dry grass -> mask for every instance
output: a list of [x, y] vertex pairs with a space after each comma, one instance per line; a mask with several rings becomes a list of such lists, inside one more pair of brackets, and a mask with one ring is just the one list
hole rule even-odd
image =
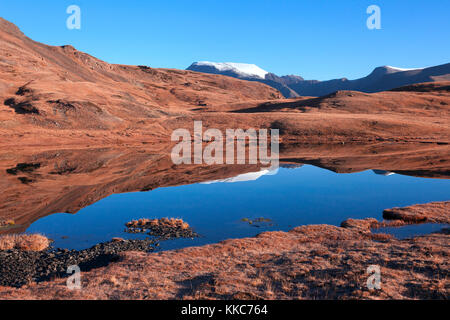
[[359, 231], [364, 232], [369, 232], [373, 229], [377, 229], [387, 227], [401, 227], [412, 223], [410, 222], [399, 220], [379, 221], [373, 218], [367, 218], [365, 219], [347, 219], [341, 223], [341, 227], [346, 228], [352, 228]]
[[8, 227], [13, 226], [15, 225], [15, 221], [11, 219], [9, 220], [0, 220], [0, 228], [3, 227]]
[[180, 228], [184, 230], [189, 229], [189, 224], [185, 222], [181, 219], [171, 218], [163, 218], [159, 219], [144, 219], [134, 220], [125, 224], [129, 228], [140, 228], [149, 226], [152, 227], [160, 227], [160, 226], [172, 228]]
[[[298, 227], [288, 232], [264, 232], [253, 238], [227, 240], [218, 244], [186, 248], [179, 250], [149, 253], [139, 252], [126, 252], [121, 254], [121, 259], [102, 268], [83, 273], [83, 290], [69, 291], [66, 286], [66, 279], [55, 279], [49, 282], [33, 283], [20, 289], [0, 287], [0, 299], [252, 299], [433, 299], [446, 299], [450, 298], [449, 249], [450, 233], [440, 232], [410, 239], [400, 240], [383, 235], [373, 235], [369, 229], [377, 224], [375, 219], [359, 220], [349, 220], [341, 227], [326, 225], [311, 225]], [[379, 265], [381, 272], [381, 288], [375, 291], [367, 287], [369, 265]], [[176, 220], [166, 219], [161, 223], [170, 223]], [[435, 211], [436, 204], [431, 204], [429, 209]]]
[[[66, 287], [66, 279], [55, 279], [50, 282], [31, 284], [20, 289], [0, 287], [0, 299], [253, 299], [449, 299], [448, 260], [448, 243], [450, 235], [439, 233], [407, 240], [374, 241], [371, 236], [356, 229], [320, 225], [299, 227], [289, 232], [265, 232], [254, 238], [228, 240], [217, 244], [156, 253], [130, 252], [123, 253], [120, 260], [103, 268], [92, 270], [83, 274], [83, 290], [69, 291]], [[380, 290], [369, 290], [366, 283], [368, 278], [367, 267], [374, 264], [381, 266], [382, 286]]]
[[23, 234], [21, 235], [6, 235], [0, 236], [0, 250], [10, 250], [15, 249], [25, 251], [41, 251], [47, 249], [51, 241], [46, 237], [40, 234], [33, 234], [29, 235]]
[[402, 221], [406, 223], [443, 223], [450, 224], [450, 201], [445, 201], [443, 202], [434, 202], [426, 204], [422, 204], [401, 208], [396, 208], [388, 209], [384, 210], [383, 214], [383, 218], [389, 220], [398, 220]]

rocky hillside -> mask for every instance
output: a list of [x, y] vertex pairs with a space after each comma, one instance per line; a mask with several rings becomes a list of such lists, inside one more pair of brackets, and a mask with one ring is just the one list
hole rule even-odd
[[107, 63], [80, 51], [68, 45], [59, 47], [45, 45], [34, 41], [25, 36], [16, 26], [5, 20], [0, 18], [0, 94], [1, 108], [0, 116], [1, 124], [0, 129], [5, 128], [12, 129], [29, 125], [52, 129], [105, 129], [122, 128], [150, 121], [155, 122], [166, 117], [179, 114], [191, 109], [203, 106], [213, 106], [217, 104], [243, 102], [259, 99], [268, 100], [281, 97], [278, 91], [262, 84], [238, 80], [218, 75], [210, 75], [181, 70], [165, 69], [156, 69], [145, 66], [116, 65]]
[[[403, 88], [393, 91], [368, 94], [354, 91], [340, 91], [321, 98], [304, 98], [284, 99], [280, 92], [264, 84], [220, 75], [181, 70], [110, 64], [68, 46], [48, 46], [29, 39], [14, 25], [5, 20], [0, 20], [0, 147], [6, 150], [21, 149], [27, 146], [35, 150], [39, 147], [70, 147], [138, 146], [153, 144], [170, 144], [170, 136], [174, 129], [182, 128], [191, 129], [195, 120], [202, 120], [205, 128], [215, 128], [223, 130], [230, 128], [270, 128], [279, 129], [283, 141], [299, 143], [330, 143], [369, 142], [391, 140], [410, 142], [423, 141], [445, 143], [449, 141], [449, 111], [450, 95], [447, 82], [438, 82], [432, 87], [424, 85]], [[297, 76], [277, 77], [253, 65], [229, 64], [218, 66], [245, 76], [249, 74], [272, 81], [281, 81], [286, 87], [303, 80]], [[393, 76], [401, 72], [388, 73]]]

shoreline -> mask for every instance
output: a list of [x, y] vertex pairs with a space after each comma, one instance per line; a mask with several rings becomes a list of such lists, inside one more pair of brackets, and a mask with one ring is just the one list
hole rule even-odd
[[[2, 191], [3, 208], [0, 214], [0, 220], [14, 220], [15, 232], [25, 231], [28, 226], [39, 219], [54, 213], [66, 212], [75, 214], [86, 207], [113, 194], [154, 190], [158, 188], [183, 185], [229, 178], [242, 174], [260, 171], [261, 165], [184, 165], [173, 167], [169, 154], [159, 146], [152, 146], [149, 151], [145, 148], [132, 148], [103, 146], [104, 148], [51, 149], [47, 150], [24, 149], [20, 152], [6, 151], [0, 153], [0, 175], [6, 182]], [[354, 144], [336, 145], [280, 145], [280, 163], [289, 165], [308, 164], [338, 173], [351, 173], [377, 169], [413, 176], [446, 179], [450, 176], [448, 146], [421, 144], [378, 143], [367, 145]], [[12, 233], [5, 229], [0, 229], [0, 234]], [[28, 192], [31, 186], [35, 192]], [[27, 165], [29, 169], [20, 168]]]
[[[436, 233], [400, 240], [385, 234], [371, 233], [372, 228], [439, 222], [450, 224], [450, 201], [384, 210], [390, 214], [384, 216], [393, 219], [381, 222], [371, 218], [362, 220], [351, 219], [344, 221], [340, 227], [328, 225], [308, 225], [295, 228], [288, 232], [276, 231], [262, 233], [252, 238], [226, 240], [217, 244], [151, 253], [113, 249], [110, 261], [100, 260], [103, 264], [98, 269], [94, 264], [82, 271], [82, 290], [69, 291], [65, 286], [66, 279], [50, 277], [39, 283], [28, 283], [19, 289], [0, 287], [0, 299], [202, 299], [356, 299], [449, 299], [449, 265], [448, 261], [450, 235], [447, 227]], [[370, 265], [380, 265], [383, 285], [380, 290], [369, 290], [364, 286], [367, 279], [366, 268]]]
[[[450, 200], [383, 210], [383, 219], [347, 219], [339, 227], [328, 224], [299, 226], [289, 231], [267, 231], [253, 237], [232, 239], [213, 244], [158, 252], [154, 249], [169, 234], [167, 228], [153, 220], [130, 221], [130, 231], [160, 236], [143, 240], [125, 240], [111, 237], [122, 233], [103, 233], [82, 246], [95, 245], [83, 250], [48, 249], [49, 239], [41, 235], [21, 236], [33, 223], [55, 213], [74, 214], [112, 195], [149, 191], [161, 188], [254, 176], [267, 166], [249, 161], [243, 165], [217, 162], [174, 164], [174, 132], [186, 132], [186, 141], [220, 156], [214, 145], [224, 146], [223, 134], [228, 128], [248, 133], [232, 137], [233, 159], [235, 143], [243, 142], [250, 159], [255, 138], [251, 130], [279, 130], [279, 163], [291, 166], [311, 165], [338, 173], [373, 172], [436, 179], [450, 178], [450, 63], [428, 68], [424, 72], [392, 74], [406, 69], [378, 67], [357, 86], [342, 86], [349, 79], [335, 79], [316, 98], [306, 92], [304, 97], [285, 98], [284, 87], [305, 85], [308, 80], [294, 76], [279, 77], [274, 74], [258, 82], [240, 76], [151, 67], [152, 66], [112, 64], [67, 45], [52, 46], [29, 39], [16, 25], [0, 17], [0, 299], [448, 299], [450, 295]], [[447, 183], [435, 186], [427, 182], [416, 185], [412, 178], [403, 185], [377, 180], [351, 180], [352, 191], [326, 197], [321, 184], [316, 192], [302, 182], [306, 188], [288, 185], [278, 193], [264, 187], [255, 192], [254, 209], [246, 210], [235, 196], [227, 200], [234, 205], [216, 212], [230, 218], [233, 212], [263, 212], [295, 217], [305, 212], [316, 215], [315, 220], [294, 220], [292, 226], [312, 221], [337, 223], [353, 214], [360, 217], [372, 216], [371, 203], [377, 200], [377, 209], [414, 201], [448, 200]], [[141, 214], [128, 208], [134, 205], [132, 197], [118, 204], [110, 202], [98, 211], [102, 217], [92, 215], [80, 226], [74, 220], [55, 225], [55, 230], [69, 230], [81, 234], [79, 227], [94, 235], [105, 224], [112, 228], [119, 214]], [[158, 209], [158, 203], [146, 202], [142, 211], [176, 214], [195, 200], [201, 210], [193, 210], [187, 217], [215, 218], [212, 232], [220, 234], [226, 224], [206, 208], [208, 196], [215, 205], [217, 201], [206, 192], [200, 199], [186, 193], [188, 201], [179, 201], [173, 210]], [[434, 222], [440, 231], [398, 240], [381, 229]], [[81, 290], [68, 290], [66, 270], [81, 270]], [[381, 287], [374, 290], [369, 288], [370, 271], [374, 266], [381, 277]], [[182, 221], [175, 236], [195, 236]], [[40, 236], [45, 248], [30, 240], [24, 245], [24, 238]], [[334, 219], [329, 221], [316, 214], [317, 207]], [[324, 180], [326, 184], [345, 188], [345, 183]], [[260, 198], [271, 194], [278, 196], [263, 203]], [[346, 203], [332, 200], [343, 194]], [[291, 199], [303, 210], [289, 206]], [[204, 130], [223, 133], [215, 137]], [[203, 130], [194, 130], [200, 121]], [[396, 198], [409, 200], [382, 202]], [[73, 238], [76, 244], [82, 244], [80, 238]], [[313, 192], [317, 202], [309, 201]], [[163, 203], [172, 199], [158, 198]]]

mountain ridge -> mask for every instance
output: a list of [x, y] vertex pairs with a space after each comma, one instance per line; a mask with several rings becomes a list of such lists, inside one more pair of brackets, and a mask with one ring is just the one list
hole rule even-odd
[[[162, 69], [140, 66], [110, 64], [70, 46], [50, 46], [32, 40], [24, 35], [13, 25], [0, 19], [0, 145], [4, 148], [14, 148], [52, 146], [138, 146], [171, 142], [171, 133], [178, 128], [192, 128], [194, 121], [203, 121], [203, 127], [224, 130], [231, 128], [246, 130], [250, 128], [279, 129], [282, 141], [286, 143], [348, 143], [382, 141], [389, 139], [406, 142], [417, 141], [436, 141], [447, 144], [448, 139], [449, 83], [442, 82], [436, 87], [408, 87], [405, 91], [368, 94], [345, 92], [319, 99], [308, 97], [286, 100], [280, 92], [265, 84], [226, 76], [174, 69]], [[261, 80], [291, 91], [292, 84], [297, 82], [314, 83], [295, 76], [278, 77], [263, 71], [267, 79]], [[64, 171], [72, 169], [63, 164]], [[407, 71], [416, 74], [424, 71]]]
[[324, 81], [314, 80], [305, 80], [302, 76], [292, 75], [279, 76], [268, 71], [263, 80], [261, 77], [254, 77], [249, 74], [245, 75], [239, 74], [233, 70], [228, 70], [225, 72], [215, 66], [221, 63], [211, 63], [207, 66], [199, 67], [195, 62], [186, 70], [208, 73], [225, 75], [249, 81], [257, 81], [268, 85], [280, 91], [285, 98], [295, 98], [301, 96], [324, 96], [340, 90], [348, 90], [372, 93], [389, 90], [403, 86], [419, 83], [441, 81], [450, 81], [450, 63], [425, 68], [407, 69], [388, 66], [381, 66], [376, 68], [368, 75], [364, 77], [352, 80], [345, 78], [332, 79]]

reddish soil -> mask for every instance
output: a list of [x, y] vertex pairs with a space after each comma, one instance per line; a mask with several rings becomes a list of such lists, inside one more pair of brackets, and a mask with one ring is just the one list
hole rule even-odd
[[[75, 212], [113, 193], [137, 191], [223, 178], [258, 170], [260, 166], [174, 166], [167, 154], [171, 148], [170, 135], [175, 128], [192, 129], [194, 120], [202, 120], [205, 128], [280, 128], [281, 140], [281, 160], [286, 163], [309, 163], [339, 172], [354, 172], [369, 169], [377, 169], [413, 175], [448, 179], [450, 155], [450, 82], [421, 84], [373, 94], [346, 91], [319, 98], [282, 99], [279, 92], [263, 84], [238, 80], [229, 77], [178, 70], [109, 64], [69, 46], [53, 47], [36, 42], [23, 35], [17, 27], [0, 18], [0, 221], [5, 223], [0, 232], [22, 231], [35, 220], [56, 212]], [[448, 299], [449, 288], [448, 273], [449, 234], [444, 232], [407, 240], [398, 240], [369, 232], [377, 221], [346, 221], [343, 228], [323, 225], [299, 227], [289, 232], [264, 233], [255, 238], [226, 241], [220, 244], [153, 254], [126, 252], [120, 262], [83, 274], [83, 291], [68, 291], [62, 279], [28, 286], [21, 289], [0, 288], [0, 299], [64, 299], [68, 298], [123, 299], [259, 298], [280, 299], [316, 298], [397, 298]], [[440, 221], [449, 214], [447, 203], [385, 211], [390, 218], [400, 219], [398, 224], [425, 221]], [[369, 291], [366, 286], [367, 266], [376, 264], [382, 268], [382, 290]]]
[[[0, 299], [293, 299], [448, 299], [450, 290], [448, 253], [450, 236], [447, 231], [405, 240], [398, 240], [382, 234], [372, 234], [369, 229], [351, 226], [337, 227], [326, 225], [313, 225], [296, 228], [289, 232], [265, 232], [254, 238], [229, 240], [213, 245], [150, 254], [133, 252], [123, 253], [119, 262], [82, 274], [82, 290], [68, 291], [65, 279], [29, 285], [20, 289], [0, 288]], [[368, 277], [367, 268], [372, 265], [379, 265], [381, 272], [381, 288], [369, 290], [367, 286]], [[442, 204], [423, 205], [421, 215], [429, 208], [431, 213]], [[417, 210], [413, 207], [405, 209], [413, 214]], [[447, 217], [450, 213], [445, 203]]]
[[109, 64], [69, 46], [53, 47], [36, 42], [23, 35], [17, 27], [0, 18], [0, 127], [0, 146], [17, 149], [17, 146], [72, 146], [139, 145], [143, 142], [167, 142], [174, 128], [192, 128], [193, 119], [203, 120], [205, 128], [276, 128], [281, 130], [283, 141], [296, 142], [323, 143], [373, 142], [389, 140], [407, 142], [413, 141], [450, 143], [449, 105], [450, 101], [449, 82], [409, 86], [402, 90], [370, 94], [346, 91], [319, 98], [281, 99], [281, 93], [263, 84], [238, 80], [230, 77], [170, 69], [157, 69], [141, 66], [130, 66]]

